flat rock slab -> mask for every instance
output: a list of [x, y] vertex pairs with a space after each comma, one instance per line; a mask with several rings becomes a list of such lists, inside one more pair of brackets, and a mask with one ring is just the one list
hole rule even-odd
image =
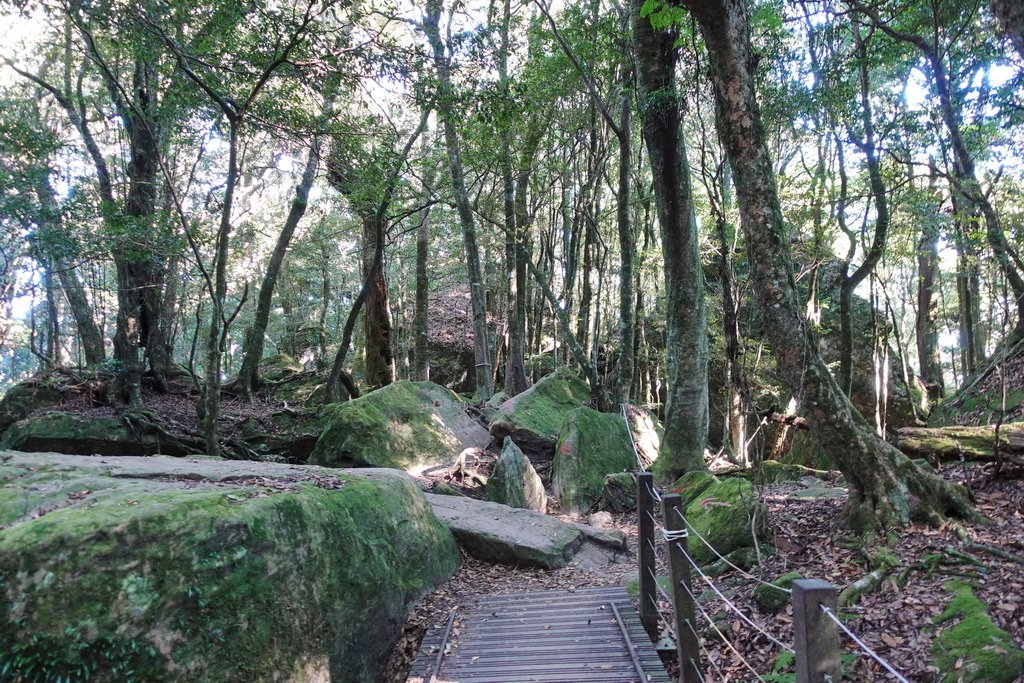
[[616, 556], [625, 552], [627, 546], [624, 534], [620, 531], [564, 522], [559, 519], [525, 509], [511, 508], [501, 504], [467, 498], [424, 493], [438, 519], [450, 529], [461, 546], [473, 557], [487, 562], [532, 566], [553, 569], [567, 566], [578, 559], [589, 566], [614, 562]]

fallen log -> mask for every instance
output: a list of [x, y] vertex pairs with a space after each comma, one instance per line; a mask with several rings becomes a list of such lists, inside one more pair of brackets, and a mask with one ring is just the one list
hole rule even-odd
[[[965, 460], [994, 462], [998, 460], [995, 449], [995, 426], [950, 426], [938, 428], [927, 428], [909, 427], [896, 430], [896, 446], [910, 458], [924, 458], [933, 464], [949, 461]], [[1001, 424], [999, 435], [1000, 443], [999, 454], [1003, 461], [1024, 464], [1024, 422]]]

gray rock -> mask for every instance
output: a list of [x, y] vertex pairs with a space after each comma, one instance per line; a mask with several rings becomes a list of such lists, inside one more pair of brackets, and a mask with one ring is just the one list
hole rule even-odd
[[474, 499], [425, 494], [439, 520], [450, 529], [461, 546], [473, 557], [488, 562], [539, 567], [553, 569], [568, 566], [581, 551], [587, 548], [588, 565], [592, 563], [595, 551], [601, 551], [608, 562], [614, 561], [615, 555], [625, 551], [625, 535], [616, 530], [598, 529], [584, 525], [572, 524], [532, 511]]
[[506, 436], [502, 450], [495, 464], [486, 486], [485, 493], [486, 500], [507, 505], [511, 507], [528, 509], [543, 513], [547, 508], [547, 497], [541, 479], [529, 460], [510, 438]]
[[592, 526], [599, 528], [609, 528], [614, 522], [612, 516], [608, 511], [598, 511], [588, 516], [587, 523]]

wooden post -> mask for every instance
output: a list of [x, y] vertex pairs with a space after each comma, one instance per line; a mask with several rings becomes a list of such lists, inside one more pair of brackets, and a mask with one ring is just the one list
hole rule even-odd
[[640, 472], [637, 478], [638, 496], [637, 494], [638, 526], [639, 585], [640, 589], [639, 600], [641, 622], [652, 641], [657, 642], [659, 634], [658, 627], [657, 590], [655, 575], [656, 569], [655, 538], [653, 474], [647, 472]]
[[[702, 682], [700, 650], [696, 632], [697, 626], [690, 579], [690, 563], [688, 559], [687, 539], [682, 533], [679, 538], [668, 542], [670, 568], [674, 606], [674, 617], [677, 640], [677, 647], [680, 669], [680, 683], [698, 683]], [[675, 532], [683, 531], [687, 528], [681, 515], [682, 509], [682, 501], [681, 496], [674, 494], [661, 497], [665, 528], [670, 536]]]
[[839, 641], [837, 625], [821, 610], [823, 605], [837, 615], [837, 588], [828, 582], [816, 579], [800, 579], [792, 583], [792, 599], [794, 623], [794, 642], [796, 669], [796, 683], [838, 683], [841, 679]]

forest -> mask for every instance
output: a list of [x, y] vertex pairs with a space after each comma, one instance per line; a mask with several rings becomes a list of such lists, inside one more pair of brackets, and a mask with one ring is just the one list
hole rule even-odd
[[[242, 462], [243, 480], [273, 500], [293, 491], [367, 488], [306, 467], [390, 467], [408, 471], [427, 487], [574, 518], [611, 505], [617, 473], [651, 468], [660, 487], [684, 495], [695, 477], [744, 482], [773, 521], [824, 514], [830, 529], [809, 529], [800, 549], [854, 534], [855, 545], [834, 551], [875, 580], [864, 594], [909, 572], [965, 563], [983, 604], [1001, 606], [987, 622], [1003, 661], [974, 662], [981, 645], [950, 660], [877, 640], [915, 680], [1012, 681], [1024, 672], [1024, 605], [991, 597], [1013, 593], [1024, 552], [1024, 259], [1024, 7], [1016, 0], [362, 0], [141, 0], [0, 1], [0, 444], [0, 465], [13, 451], [122, 457], [203, 456]], [[298, 644], [242, 644], [217, 666], [113, 637], [100, 657], [95, 624], [74, 626], [22, 610], [42, 588], [16, 579], [48, 559], [22, 553], [18, 527], [53, 519], [103, 488], [88, 465], [52, 465], [89, 470], [30, 514], [0, 494], [0, 635], [24, 646], [0, 646], [0, 680], [54, 680], [130, 660], [141, 678], [171, 665], [146, 659], [145, 647], [215, 681], [225, 670], [263, 676], [294, 669]], [[495, 496], [499, 468], [513, 449], [538, 482], [520, 505]], [[772, 486], [804, 476], [829, 484], [816, 508], [773, 507]], [[455, 569], [436, 557], [418, 575], [390, 577], [406, 589], [396, 620]], [[898, 551], [917, 552], [931, 533], [946, 533], [958, 549], [923, 569]], [[64, 630], [64, 654], [37, 661], [28, 635]], [[186, 465], [140, 465], [139, 500]], [[375, 652], [334, 680], [375, 680], [389, 652]], [[756, 557], [744, 569], [763, 564], [758, 539], [776, 537], [743, 503]], [[17, 455], [5, 482], [36, 472]], [[338, 532], [280, 514], [283, 526]], [[252, 652], [267, 652], [265, 668], [245, 669]], [[580, 458], [571, 473], [558, 459], [570, 449]], [[301, 467], [271, 476], [261, 463]], [[224, 487], [221, 469], [200, 490]]]

